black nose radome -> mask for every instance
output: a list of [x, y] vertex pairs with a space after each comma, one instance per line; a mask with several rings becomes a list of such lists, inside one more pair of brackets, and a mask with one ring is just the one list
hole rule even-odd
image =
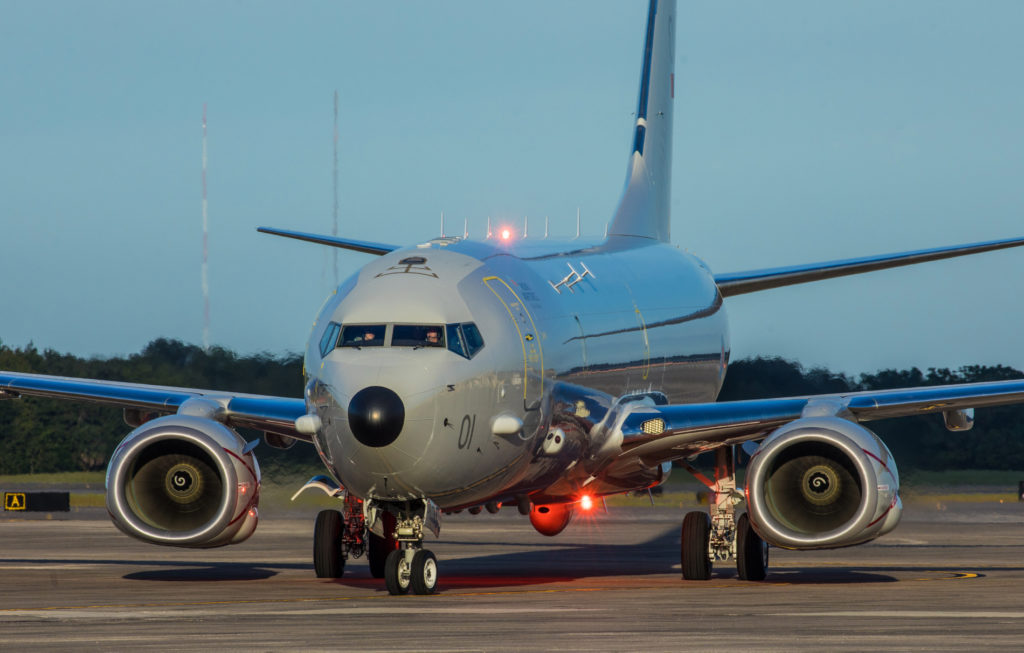
[[401, 432], [404, 424], [405, 412], [403, 403], [398, 395], [390, 389], [379, 386], [371, 386], [358, 391], [351, 400], [348, 409], [349, 426], [353, 434], [360, 443], [370, 447], [383, 447], [393, 442]]

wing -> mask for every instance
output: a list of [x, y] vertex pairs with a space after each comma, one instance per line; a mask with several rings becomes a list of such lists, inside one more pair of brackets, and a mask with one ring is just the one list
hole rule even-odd
[[257, 227], [258, 232], [310, 242], [377, 255], [383, 255], [400, 248], [400, 246], [367, 241], [363, 241], [351, 239], [345, 239], [334, 236], [321, 235], [295, 231], [263, 227]]
[[800, 417], [838, 415], [860, 422], [896, 417], [996, 406], [1024, 402], [1024, 380], [912, 388], [842, 394], [698, 404], [666, 405], [661, 406], [637, 404], [627, 407], [618, 418], [622, 440], [622, 462], [639, 460], [650, 466], [728, 445], [761, 439], [776, 428]]
[[949, 258], [1020, 246], [1024, 244], [1024, 238], [1015, 238], [939, 248], [910, 251], [868, 257], [840, 260], [793, 266], [715, 275], [715, 280], [723, 296], [731, 296], [802, 283]]
[[190, 399], [203, 398], [218, 403], [223, 411], [223, 421], [230, 426], [251, 428], [309, 442], [310, 437], [295, 430], [295, 420], [307, 413], [304, 399], [221, 392], [217, 391], [139, 384], [0, 371], [0, 398], [15, 398], [23, 395], [67, 399], [116, 405], [126, 408], [165, 414], [175, 413]]

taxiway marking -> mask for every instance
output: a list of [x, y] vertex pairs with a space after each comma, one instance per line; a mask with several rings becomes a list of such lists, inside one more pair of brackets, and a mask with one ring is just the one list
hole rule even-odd
[[832, 617], [899, 618], [903, 619], [912, 618], [929, 619], [940, 618], [979, 619], [1024, 619], [1024, 611], [1013, 612], [1005, 611], [977, 611], [973, 612], [955, 611], [941, 611], [887, 610], [885, 611], [845, 611], [823, 612], [772, 613], [767, 616], [808, 617]]

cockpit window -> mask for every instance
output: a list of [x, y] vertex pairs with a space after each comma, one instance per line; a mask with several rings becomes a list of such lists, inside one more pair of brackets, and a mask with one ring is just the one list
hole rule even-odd
[[483, 346], [483, 340], [478, 329], [474, 323], [464, 323], [460, 324], [449, 324], [446, 328], [447, 333], [448, 349], [453, 352], [468, 359], [473, 357]]
[[[467, 359], [473, 358], [484, 345], [483, 339], [475, 323], [455, 323], [444, 325], [377, 324], [367, 325], [341, 325], [331, 322], [320, 341], [320, 349], [322, 356], [326, 356], [335, 346], [353, 348], [390, 346], [419, 348], [424, 347], [446, 348], [452, 352]], [[386, 338], [390, 327], [390, 343]]]
[[319, 349], [322, 357], [326, 356], [335, 348], [341, 326], [335, 322], [331, 322], [326, 329], [319, 343]]
[[448, 324], [446, 327], [447, 348], [454, 353], [469, 359], [469, 357], [464, 348], [458, 324]]
[[432, 325], [397, 325], [393, 329], [391, 346], [424, 347], [445, 347], [443, 330], [442, 326]]
[[467, 349], [468, 357], [472, 358], [484, 345], [483, 339], [477, 327], [474, 323], [462, 323], [461, 329], [465, 339]]
[[386, 325], [380, 324], [378, 325], [347, 325], [342, 328], [341, 336], [340, 347], [374, 347], [383, 346], [385, 341]]

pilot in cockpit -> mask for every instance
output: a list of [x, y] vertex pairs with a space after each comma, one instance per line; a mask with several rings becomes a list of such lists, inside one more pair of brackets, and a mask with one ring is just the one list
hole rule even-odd
[[438, 330], [433, 328], [427, 330], [425, 338], [425, 346], [441, 346], [440, 338], [440, 334]]

